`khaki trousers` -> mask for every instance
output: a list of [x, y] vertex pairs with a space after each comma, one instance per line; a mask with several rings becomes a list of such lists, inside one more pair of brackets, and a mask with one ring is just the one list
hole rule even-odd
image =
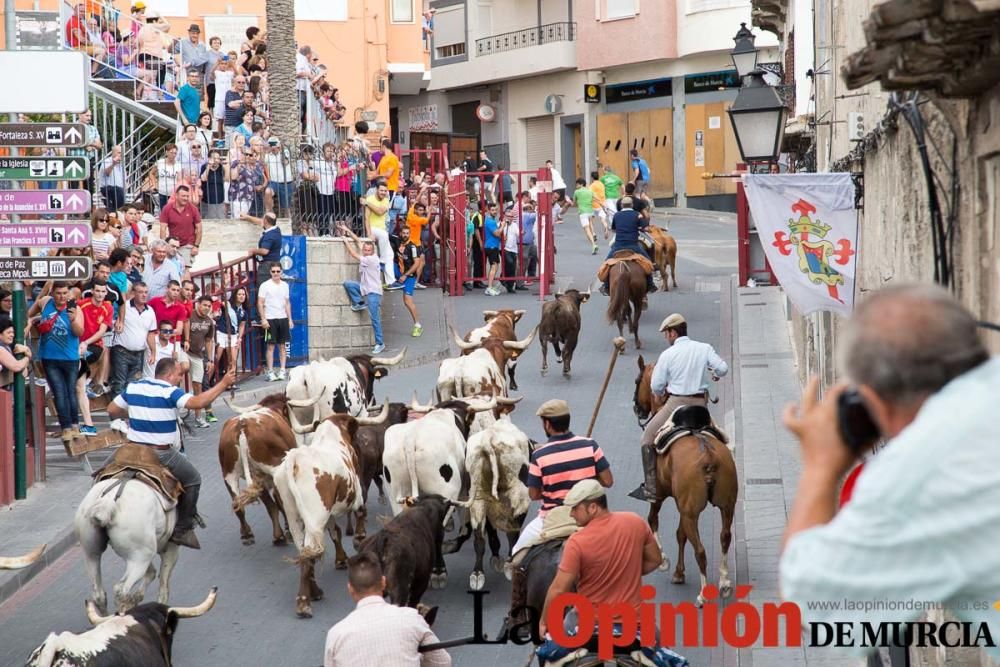
[[652, 446], [657, 432], [668, 420], [674, 410], [682, 406], [693, 405], [707, 406], [707, 398], [703, 396], [699, 397], [691, 397], [671, 396], [664, 405], [648, 423], [643, 433], [641, 444], [645, 446]]

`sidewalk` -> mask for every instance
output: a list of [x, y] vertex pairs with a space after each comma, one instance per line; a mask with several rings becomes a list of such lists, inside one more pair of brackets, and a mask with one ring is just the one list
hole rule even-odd
[[[738, 468], [744, 512], [744, 530], [735, 537], [743, 542], [742, 553], [746, 554], [746, 579], [740, 574], [740, 581], [754, 586], [747, 600], [760, 610], [761, 603], [780, 601], [778, 568], [782, 537], [796, 490], [801, 469], [797, 442], [782, 425], [781, 414], [786, 404], [799, 401], [801, 390], [784, 306], [785, 296], [780, 288], [739, 288], [733, 279], [734, 363], [735, 419]], [[755, 646], [740, 651], [740, 664], [752, 667], [851, 664], [842, 657], [822, 649], [795, 648], [763, 648], [759, 639]]]

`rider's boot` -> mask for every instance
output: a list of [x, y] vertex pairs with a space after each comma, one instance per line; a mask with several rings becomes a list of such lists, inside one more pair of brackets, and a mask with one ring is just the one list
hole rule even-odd
[[647, 293], [651, 293], [656, 291], [656, 287], [654, 283], [652, 274], [648, 274], [646, 277], [647, 289]]
[[187, 486], [177, 503], [177, 522], [170, 540], [172, 543], [194, 549], [200, 549], [200, 545], [194, 530], [194, 524], [197, 511], [197, 502], [200, 489], [200, 485]]
[[644, 475], [644, 482], [642, 486], [642, 490], [646, 501], [651, 503], [656, 501], [656, 486], [657, 482], [656, 465], [657, 455], [654, 446], [641, 445], [641, 456]]
[[511, 630], [515, 625], [522, 624], [529, 618], [525, 606], [527, 604], [526, 577], [527, 579], [526, 571], [518, 565], [512, 565], [511, 580], [511, 602], [510, 611], [505, 621], [506, 629]]

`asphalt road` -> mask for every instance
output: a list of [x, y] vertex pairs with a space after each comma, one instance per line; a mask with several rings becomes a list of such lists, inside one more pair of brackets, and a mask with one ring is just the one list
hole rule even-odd
[[[220, 587], [217, 607], [202, 618], [181, 621], [173, 646], [176, 665], [320, 665], [326, 631], [354, 607], [346, 591], [346, 573], [335, 570], [328, 558], [317, 573], [327, 598], [313, 604], [314, 618], [302, 621], [293, 615], [298, 569], [283, 559], [294, 554], [293, 547], [271, 547], [269, 523], [261, 505], [250, 506], [247, 515], [259, 539], [256, 545], [243, 547], [218, 468], [216, 446], [220, 424], [188, 439], [188, 451], [204, 476], [200, 507], [210, 526], [200, 533], [202, 551], [183, 550], [173, 578], [171, 602], [184, 606], [201, 601], [211, 586]], [[723, 294], [736, 263], [735, 224], [694, 218], [671, 221], [671, 231], [679, 244], [678, 291], [653, 294], [640, 326], [647, 362], [664, 350], [664, 340], [655, 330], [664, 316], [676, 311], [686, 315], [692, 337], [712, 344], [728, 359], [731, 348], [729, 316], [722, 313]], [[603, 318], [607, 300], [595, 291], [593, 300], [583, 306], [583, 327], [571, 379], [564, 378], [551, 355], [549, 376], [540, 377], [540, 348], [533, 344], [518, 363], [518, 379], [524, 399], [512, 417], [532, 438], [543, 438], [534, 410], [547, 399], [560, 396], [572, 405], [574, 431], [585, 432], [608, 365], [614, 331]], [[0, 607], [0, 665], [20, 665], [50, 631], [81, 631], [88, 627], [83, 607], [90, 588], [77, 546]], [[625, 496], [641, 479], [638, 449], [640, 431], [631, 409], [637, 355], [630, 338], [625, 355], [619, 358], [594, 433], [611, 462], [617, 483], [610, 493], [611, 508], [645, 513], [647, 506]], [[429, 591], [423, 602], [441, 606], [435, 629], [441, 640], [464, 637], [472, 634], [472, 597], [466, 593], [473, 559], [471, 543], [447, 558], [450, 579], [446, 589]], [[556, 230], [558, 282], [562, 286], [585, 287], [592, 280], [601, 256], [592, 257], [574, 217]], [[514, 307], [528, 310], [517, 330], [523, 337], [538, 320], [541, 303], [527, 292], [490, 298], [479, 293], [448, 301], [458, 328], [464, 332], [482, 322], [482, 308]], [[377, 399], [408, 400], [415, 389], [426, 402], [436, 377], [436, 364], [393, 372], [376, 386]], [[451, 651], [455, 665], [524, 665], [528, 659], [527, 646], [462, 646]], [[655, 572], [645, 579], [657, 587], [659, 602], [692, 600], [697, 594], [697, 569], [690, 546], [686, 555], [687, 582], [672, 586], [668, 573]], [[486, 631], [490, 634], [498, 629], [509, 600], [509, 583], [487, 566]], [[718, 513], [714, 510], [701, 516], [701, 533], [709, 553], [709, 581], [719, 578]], [[661, 516], [661, 538], [671, 562], [676, 562], [676, 510], [668, 501]], [[701, 649], [684, 649], [692, 665], [728, 664], [733, 656]], [[715, 409], [718, 423], [731, 423], [731, 393], [727, 379], [718, 387], [723, 398]], [[104, 557], [104, 580], [108, 591], [122, 572], [121, 560], [110, 551]], [[389, 514], [372, 494], [369, 500], [371, 514]], [[218, 406], [220, 419], [230, 416], [224, 406]], [[731, 553], [730, 569], [738, 572]], [[155, 582], [147, 597], [155, 598]]]

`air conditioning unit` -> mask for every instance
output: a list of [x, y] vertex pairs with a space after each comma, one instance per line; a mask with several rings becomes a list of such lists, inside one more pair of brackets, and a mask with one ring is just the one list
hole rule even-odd
[[850, 141], [861, 141], [864, 137], [866, 133], [863, 114], [859, 112], [848, 112], [848, 136]]

